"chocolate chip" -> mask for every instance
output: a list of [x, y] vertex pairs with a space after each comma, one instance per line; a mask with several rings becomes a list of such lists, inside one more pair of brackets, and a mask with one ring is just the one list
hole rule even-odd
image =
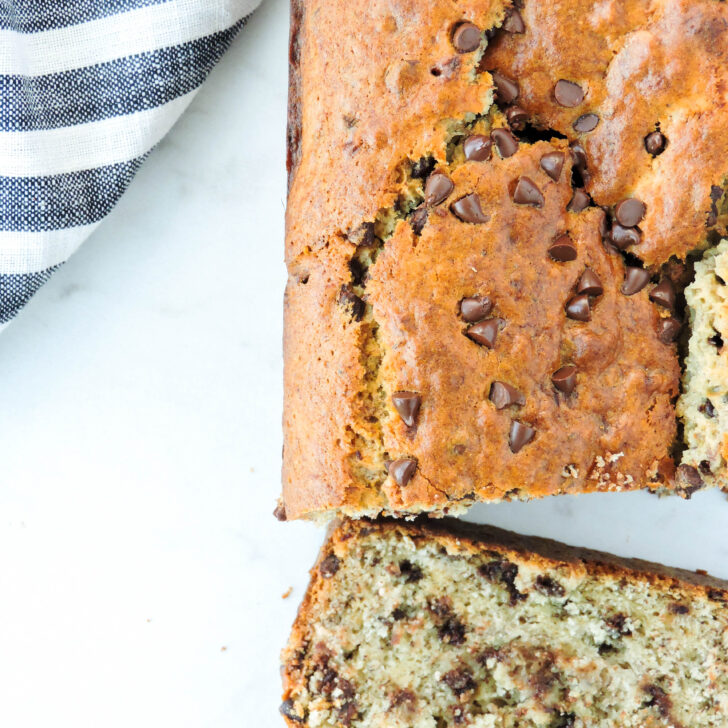
[[456, 27], [452, 36], [452, 43], [457, 52], [462, 53], [467, 53], [477, 50], [481, 41], [481, 31], [477, 26], [469, 22], [461, 22]]
[[710, 399], [706, 398], [703, 403], [699, 406], [698, 410], [708, 418], [714, 418], [716, 415], [716, 411], [714, 406]]
[[521, 14], [514, 8], [510, 8], [507, 13], [504, 21], [502, 27], [506, 32], [514, 34], [521, 34], [525, 32], [525, 25]]
[[649, 292], [649, 299], [653, 302], [669, 309], [673, 309], [676, 302], [676, 292], [673, 284], [670, 279], [665, 278]]
[[565, 365], [552, 374], [551, 379], [556, 389], [566, 394], [571, 394], [574, 390], [576, 383], [577, 368], [572, 365]]
[[524, 129], [529, 116], [524, 109], [516, 105], [506, 108], [506, 118], [509, 125], [512, 129], [519, 131]]
[[578, 133], [587, 133], [593, 131], [599, 123], [599, 117], [593, 113], [588, 113], [581, 116], [574, 122], [573, 127]]
[[421, 235], [428, 218], [428, 208], [422, 205], [413, 212], [410, 218], [410, 224], [415, 235]]
[[674, 614], [679, 615], [684, 615], [690, 613], [690, 609], [687, 605], [679, 603], [671, 603], [669, 606], [669, 611]]
[[337, 300], [339, 304], [349, 309], [352, 317], [354, 320], [359, 321], [363, 318], [365, 311], [365, 302], [355, 294], [349, 285], [342, 285], [339, 291], [338, 299]]
[[405, 391], [394, 392], [392, 396], [393, 405], [403, 421], [409, 428], [414, 426], [418, 416], [421, 404], [421, 396], [415, 392]]
[[392, 698], [390, 704], [390, 708], [393, 709], [402, 705], [406, 706], [407, 710], [410, 711], [414, 710], [417, 703], [417, 696], [411, 689], [400, 689]]
[[548, 596], [561, 597], [565, 596], [565, 590], [563, 586], [549, 576], [543, 575], [539, 575], [536, 579], [534, 585], [537, 590], [543, 594]]
[[632, 227], [625, 227], [618, 223], [614, 223], [609, 234], [609, 238], [614, 245], [620, 250], [624, 250], [630, 246], [641, 243], [641, 235], [640, 231]]
[[661, 318], [657, 326], [658, 339], [664, 344], [670, 344], [677, 338], [682, 326], [681, 322], [676, 318], [671, 317], [667, 318]]
[[466, 334], [469, 338], [477, 343], [485, 346], [489, 348], [494, 348], [499, 328], [500, 319], [492, 318], [475, 324], [467, 329]]
[[564, 234], [556, 239], [553, 244], [549, 247], [548, 252], [551, 258], [558, 262], [566, 262], [575, 260], [577, 257], [577, 251], [574, 245], [568, 235]]
[[444, 622], [438, 629], [438, 635], [442, 642], [456, 646], [462, 645], [465, 641], [465, 625], [455, 617], [451, 617]]
[[279, 521], [284, 522], [287, 520], [287, 516], [286, 512], [285, 507], [282, 503], [278, 503], [276, 507], [273, 512], [274, 517]]
[[405, 487], [409, 482], [415, 473], [417, 465], [416, 460], [409, 458], [401, 458], [390, 462], [388, 470], [389, 474], [400, 487]]
[[416, 583], [423, 578], [423, 573], [421, 567], [407, 560], [402, 560], [398, 566], [401, 575], [405, 577], [405, 583]]
[[708, 476], [712, 475], [711, 465], [708, 460], [702, 460], [699, 464], [699, 470], [702, 475]]
[[431, 174], [435, 167], [436, 161], [433, 157], [428, 156], [426, 157], [421, 157], [417, 162], [413, 163], [412, 168], [410, 173], [413, 178], [420, 179], [426, 179]]
[[338, 710], [338, 722], [342, 724], [345, 728], [349, 728], [354, 720], [358, 717], [359, 713], [357, 704], [354, 700], [346, 703]]
[[[516, 564], [505, 559], [494, 560], [478, 567], [479, 573], [485, 578], [494, 583], [500, 583], [504, 585], [509, 594], [511, 607], [519, 602], [528, 599], [527, 594], [520, 592], [515, 583], [519, 570]], [[500, 661], [500, 657], [497, 653], [494, 655], [489, 655]]]
[[463, 143], [463, 150], [466, 159], [470, 161], [486, 161], [491, 158], [492, 148], [492, 141], [487, 136], [480, 134], [467, 136]]
[[587, 268], [582, 275], [577, 285], [577, 293], [592, 296], [599, 296], [603, 294], [603, 287], [599, 278], [593, 271]]
[[486, 296], [478, 297], [468, 297], [463, 299], [460, 303], [460, 313], [463, 319], [469, 323], [474, 323], [482, 320], [489, 314], [493, 306], [491, 299]]
[[626, 267], [624, 281], [620, 291], [625, 295], [630, 296], [636, 294], [646, 286], [650, 279], [650, 271], [636, 267]]
[[279, 708], [279, 712], [285, 717], [295, 722], [303, 724], [306, 720], [304, 718], [296, 714], [293, 700], [289, 699], [281, 704]]
[[519, 147], [518, 141], [509, 130], [502, 128], [498, 128], [491, 131], [491, 136], [494, 143], [499, 154], [503, 159], [511, 156], [517, 152]]
[[587, 193], [581, 188], [575, 188], [573, 196], [567, 207], [567, 211], [578, 213], [589, 207], [591, 203], [591, 199]]
[[589, 302], [588, 296], [581, 294], [573, 297], [566, 303], [566, 316], [572, 319], [583, 322], [588, 322], [591, 317]]
[[579, 172], [583, 173], [587, 168], [587, 158], [586, 151], [580, 143], [576, 142], [570, 145], [570, 151], [573, 164]]
[[658, 131], [656, 131], [647, 135], [644, 140], [646, 149], [649, 154], [656, 156], [662, 153], [666, 147], [667, 141], [666, 137]]
[[319, 566], [319, 570], [323, 578], [331, 578], [337, 573], [340, 567], [340, 561], [335, 554], [331, 553], [322, 560]]
[[491, 386], [489, 396], [490, 401], [495, 405], [496, 409], [500, 410], [511, 405], [525, 405], [525, 399], [523, 394], [514, 387], [504, 382], [498, 381], [494, 381]]
[[434, 206], [443, 202], [454, 189], [454, 184], [450, 178], [443, 172], [433, 172], [428, 178], [426, 183], [424, 192], [425, 196], [425, 204], [428, 206]]
[[551, 152], [546, 154], [541, 158], [540, 163], [541, 167], [551, 179], [558, 182], [560, 178], [563, 168], [565, 159], [563, 152]]
[[562, 79], [555, 84], [554, 91], [554, 96], [558, 104], [564, 107], [571, 108], [575, 107], [582, 103], [585, 95], [583, 89], [577, 84], [573, 82]]
[[681, 464], [677, 469], [677, 479], [681, 482], [694, 487], [702, 487], [704, 484], [703, 480], [696, 468], [687, 464]]
[[492, 71], [491, 74], [495, 87], [495, 97], [497, 102], [504, 105], [508, 105], [512, 103], [518, 98], [520, 89], [518, 83], [496, 71]]
[[528, 176], [520, 176], [513, 191], [513, 201], [518, 204], [533, 206], [538, 208], [542, 207], [545, 201], [541, 192], [534, 182]]
[[509, 446], [512, 453], [517, 453], [527, 444], [531, 442], [534, 438], [536, 433], [535, 429], [514, 419], [511, 426], [509, 436]]
[[479, 196], [475, 193], [471, 193], [454, 202], [450, 207], [451, 212], [462, 221], [467, 223], [478, 224], [489, 222], [490, 216], [484, 213], [482, 209]]
[[464, 669], [454, 669], [446, 673], [442, 676], [441, 680], [450, 687], [457, 697], [464, 693], [475, 689], [476, 684], [470, 671]]
[[639, 224], [644, 217], [646, 208], [643, 202], [635, 198], [627, 198], [618, 203], [615, 208], [615, 217], [620, 224], [625, 227], [633, 227]]

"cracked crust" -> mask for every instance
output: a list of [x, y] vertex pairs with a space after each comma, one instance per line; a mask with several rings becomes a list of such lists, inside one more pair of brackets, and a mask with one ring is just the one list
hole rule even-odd
[[[475, 74], [483, 52], [455, 54], [449, 38], [455, 23], [466, 19], [485, 29], [503, 22], [505, 4], [440, 2], [434, 8], [407, 0], [375, 0], [354, 17], [343, 3], [309, 0], [293, 5], [289, 150], [291, 181], [287, 215], [288, 284], [285, 302], [285, 376], [283, 496], [287, 518], [325, 519], [334, 514], [359, 515], [463, 512], [475, 500], [526, 499], [559, 493], [673, 487], [674, 465], [669, 455], [676, 433], [673, 403], [677, 395], [679, 372], [674, 346], [657, 338], [660, 313], [647, 299], [652, 283], [633, 297], [620, 294], [625, 263], [600, 243], [604, 214], [594, 206], [577, 215], [568, 211], [571, 162], [566, 141], [524, 143], [513, 157], [476, 163], [463, 160], [463, 136], [506, 126], [504, 115], [492, 105], [493, 83], [489, 73]], [[457, 308], [462, 297], [487, 294], [495, 300], [494, 314], [506, 321], [496, 348], [490, 351], [468, 339]], [[412, 228], [412, 212], [423, 200], [423, 184], [414, 167], [426, 158], [452, 176], [456, 192], [430, 212], [420, 236]], [[566, 318], [564, 308], [585, 268], [596, 270], [606, 291], [592, 302], [592, 320], [586, 324]], [[475, 190], [490, 219], [482, 226], [463, 223], [447, 210], [452, 201]], [[417, 391], [423, 398], [417, 427], [406, 427], [390, 404], [396, 390]], [[495, 380], [505, 381], [525, 394], [526, 406], [495, 410], [487, 395]], [[525, 175], [535, 180], [546, 201], [540, 210], [512, 203], [514, 181]], [[579, 251], [575, 261], [556, 263], [546, 253], [555, 236], [568, 232]], [[577, 390], [567, 397], [556, 392], [549, 377], [566, 363], [578, 366]], [[403, 487], [387, 476], [387, 462], [405, 456], [419, 463], [415, 477]], [[515, 419], [537, 429], [535, 439], [517, 453], [511, 452], [508, 432]], [[556, 183], [538, 165], [543, 154], [564, 153], [564, 169]], [[360, 27], [377, 28], [375, 53], [371, 34], [362, 37]]]
[[[673, 255], [684, 259], [688, 253], [706, 245], [706, 222], [711, 211], [711, 187], [724, 185], [728, 171], [728, 135], [726, 131], [728, 88], [725, 69], [728, 64], [728, 13], [725, 3], [709, 0], [655, 0], [626, 3], [622, 0], [551, 0], [547, 2], [526, 2], [521, 12], [527, 29], [523, 35], [502, 34], [492, 43], [483, 62], [485, 68], [495, 68], [520, 82], [519, 104], [541, 124], [579, 138], [587, 152], [589, 173], [588, 192], [602, 205], [613, 206], [625, 197], [635, 197], [646, 203], [647, 211], [642, 224], [643, 241], [629, 249], [649, 265], [663, 263]], [[582, 103], [571, 109], [554, 102], [554, 86], [560, 78], [578, 83], [586, 94]], [[601, 121], [591, 133], [576, 135], [571, 124], [583, 113], [596, 113]], [[645, 137], [658, 128], [668, 140], [665, 150], [654, 158], [645, 149]], [[725, 217], [718, 225], [725, 230]]]
[[660, 725], [721, 726], [728, 706], [726, 659], [728, 648], [728, 583], [710, 576], [580, 548], [450, 519], [420, 519], [411, 524], [387, 520], [334, 523], [311, 574], [311, 581], [282, 656], [283, 708], [288, 726], [434, 726], [437, 716], [453, 719], [459, 710], [478, 728], [505, 728], [517, 716], [522, 726], [567, 725], [583, 728], [619, 725]]

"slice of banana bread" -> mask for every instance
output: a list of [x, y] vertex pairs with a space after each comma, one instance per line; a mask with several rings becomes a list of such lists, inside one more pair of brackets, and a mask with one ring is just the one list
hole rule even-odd
[[683, 393], [678, 403], [677, 411], [683, 420], [687, 449], [683, 454], [680, 468], [686, 480], [697, 489], [706, 483], [728, 489], [728, 475], [725, 470], [728, 459], [728, 349], [724, 347], [728, 338], [728, 242], [724, 240], [706, 253], [702, 260], [696, 263], [694, 280], [685, 291], [690, 316], [691, 332], [683, 384]]
[[728, 724], [728, 585], [710, 577], [569, 547], [557, 543], [446, 519], [438, 522], [347, 521], [334, 527], [312, 572], [312, 579], [283, 656], [284, 695], [281, 709], [289, 728], [442, 728], [461, 725], [476, 728], [658, 728], [725, 728]]

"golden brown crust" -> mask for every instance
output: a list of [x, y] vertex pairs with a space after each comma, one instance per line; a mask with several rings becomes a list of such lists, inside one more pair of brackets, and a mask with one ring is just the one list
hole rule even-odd
[[406, 158], [416, 159], [431, 153], [444, 160], [443, 129], [448, 119], [459, 119], [488, 110], [492, 86], [485, 79], [473, 84], [477, 53], [456, 54], [449, 38], [454, 24], [466, 19], [485, 29], [501, 21], [505, 3], [499, 2], [443, 0], [435, 4], [423, 4], [417, 0], [373, 0], [359, 5], [355, 13], [345, 0], [297, 0], [306, 10], [294, 14], [301, 19], [298, 29], [299, 70], [295, 77], [300, 93], [300, 160], [291, 181], [287, 212], [287, 260], [292, 260], [307, 249], [318, 249], [334, 235], [342, 235], [375, 216], [380, 207], [390, 206], [399, 192], [399, 166]]
[[[675, 347], [658, 336], [668, 312], [647, 301], [660, 272], [652, 268], [653, 281], [633, 297], [620, 294], [625, 269], [622, 257], [601, 242], [615, 203], [630, 195], [647, 202], [641, 242], [629, 250], [651, 264], [682, 255], [703, 243], [712, 189], [728, 171], [728, 135], [722, 133], [727, 5], [709, 0], [620, 3], [571, 0], [524, 4], [525, 34], [497, 33], [483, 52], [457, 53], [451, 36], [460, 21], [470, 21], [483, 30], [502, 24], [507, 1], [422, 4], [413, 0], [374, 0], [356, 10], [339, 1], [297, 0], [292, 5], [287, 254], [290, 275], [286, 298], [283, 498], [288, 518], [462, 509], [469, 502], [599, 490], [672, 489], [675, 466], [670, 457], [676, 435], [674, 404], [680, 376]], [[465, 163], [462, 154], [462, 136], [505, 126], [505, 117], [491, 108], [493, 81], [489, 69], [519, 79], [521, 104], [536, 123], [562, 132], [569, 138], [521, 144], [515, 156]], [[495, 300], [494, 315], [506, 321], [499, 345], [491, 351], [468, 340], [457, 306], [464, 296], [487, 294]], [[413, 178], [417, 163], [425, 159], [452, 176], [456, 191], [430, 211], [421, 235], [413, 231], [411, 205], [421, 205], [422, 184]], [[566, 210], [573, 192], [569, 143], [578, 139], [587, 147], [587, 185], [597, 203], [607, 206], [607, 220], [594, 204], [579, 215]], [[606, 291], [592, 300], [591, 322], [567, 319], [564, 309], [585, 267], [597, 271]], [[447, 208], [468, 191], [477, 191], [490, 221], [484, 224], [462, 223]], [[423, 397], [417, 426], [406, 427], [391, 404], [397, 390], [415, 391]], [[513, 204], [513, 184], [525, 174], [546, 194], [543, 209]], [[552, 86], [561, 77], [578, 81], [586, 93], [584, 103], [570, 109], [555, 103]], [[496, 410], [488, 398], [493, 381], [504, 381], [523, 393], [526, 402]], [[555, 264], [545, 253], [555, 236], [568, 232], [579, 253], [575, 261]], [[369, 266], [358, 282], [352, 264], [377, 222], [397, 220], [371, 243]], [[403, 458], [417, 460], [417, 474], [402, 488], [385, 471], [386, 462]], [[574, 395], [558, 395], [549, 378], [559, 367], [574, 364], [578, 370]], [[516, 453], [511, 452], [509, 429], [516, 420], [536, 429], [535, 438]], [[558, 182], [551, 181], [538, 162], [547, 151], [564, 153], [565, 164]], [[668, 139], [666, 149], [655, 158], [646, 152], [644, 138], [658, 123]], [[578, 135], [571, 126], [577, 115], [593, 111], [601, 118], [594, 132]]]
[[[580, 139], [586, 148], [590, 178], [587, 188], [599, 204], [612, 206], [628, 196], [645, 201], [648, 210], [642, 224], [643, 242], [630, 250], [649, 264], [662, 263], [674, 254], [683, 259], [689, 252], [704, 245], [707, 218], [711, 210], [710, 187], [723, 185], [728, 174], [728, 135], [726, 131], [726, 66], [728, 62], [728, 12], [724, 3], [713, 0], [658, 0], [640, 2], [577, 0], [553, 0], [549, 2], [526, 2], [522, 12], [527, 32], [520, 34], [500, 34], [487, 51], [483, 63], [485, 68], [496, 69], [520, 82], [519, 104], [541, 124]], [[554, 98], [554, 86], [561, 79], [578, 83], [586, 94], [583, 102], [574, 107], [561, 107]], [[645, 137], [658, 128], [668, 141], [665, 150], [654, 158], [645, 149]], [[594, 112], [601, 118], [597, 127], [589, 133], [577, 134], [572, 125], [580, 115]]]
[[[322, 576], [322, 564], [334, 554], [339, 560], [345, 559], [350, 551], [356, 549], [357, 541], [370, 535], [376, 538], [385, 538], [395, 532], [415, 542], [436, 542], [450, 553], [497, 554], [520, 566], [527, 564], [545, 572], [568, 567], [568, 572], [580, 576], [587, 575], [596, 580], [602, 579], [645, 584], [656, 590], [674, 592], [688, 603], [704, 600], [728, 604], [728, 582], [708, 575], [636, 559], [628, 559], [597, 551], [571, 546], [547, 539], [521, 535], [490, 526], [475, 524], [448, 518], [434, 520], [421, 517], [410, 523], [388, 519], [372, 521], [367, 519], [335, 521], [329, 527], [326, 540], [311, 572], [311, 580], [293, 625], [289, 642], [282, 655], [283, 701], [287, 700], [298, 688], [301, 675], [298, 655], [308, 649], [312, 628], [327, 602], [333, 581]], [[292, 728], [298, 724], [287, 718], [286, 723]]]

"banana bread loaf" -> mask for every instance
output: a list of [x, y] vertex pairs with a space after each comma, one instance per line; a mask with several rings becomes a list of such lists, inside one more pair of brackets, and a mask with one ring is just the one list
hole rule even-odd
[[556, 543], [445, 519], [436, 522], [348, 521], [334, 528], [311, 574], [311, 582], [283, 654], [284, 695], [281, 711], [289, 728], [441, 728], [462, 725], [478, 728], [658, 728], [724, 728], [728, 723], [728, 585], [710, 577], [568, 547]]
[[681, 334], [685, 255], [708, 245], [711, 234], [725, 228], [723, 186], [728, 168], [725, 99], [728, 87], [728, 5], [711, 0], [617, 1], [556, 0], [548, 2], [372, 0], [355, 9], [340, 0], [294, 0], [292, 21], [287, 242], [288, 283], [285, 302], [285, 370], [283, 498], [277, 513], [284, 518], [461, 512], [474, 501], [533, 498], [551, 494], [643, 488], [689, 494], [696, 487], [693, 469], [675, 463], [680, 369], [676, 341]]

